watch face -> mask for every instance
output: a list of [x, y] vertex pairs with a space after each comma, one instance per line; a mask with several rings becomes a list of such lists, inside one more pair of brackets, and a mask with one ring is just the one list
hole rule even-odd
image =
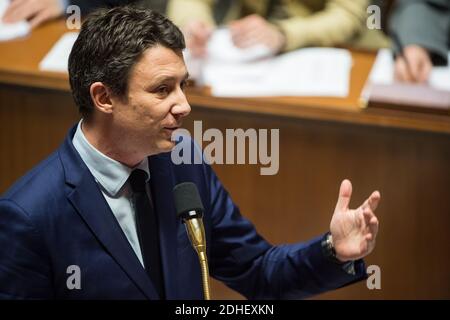
[[331, 262], [341, 264], [341, 262], [337, 259], [335, 250], [332, 242], [331, 233], [327, 233], [324, 237], [321, 243], [324, 256]]
[[331, 234], [328, 234], [327, 239], [327, 243], [329, 247], [329, 248], [333, 248], [333, 246]]

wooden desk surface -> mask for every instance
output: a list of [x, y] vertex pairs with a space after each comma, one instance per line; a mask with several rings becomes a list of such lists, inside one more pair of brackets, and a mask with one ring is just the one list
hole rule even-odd
[[[375, 58], [375, 53], [352, 51], [354, 65], [351, 74], [350, 94], [347, 98], [287, 97], [255, 98], [222, 98], [212, 97], [206, 88], [189, 88], [188, 93], [188, 98], [191, 104], [196, 107], [213, 109], [228, 110], [293, 118], [344, 122], [365, 125], [409, 129], [442, 133], [450, 133], [450, 117], [445, 116], [386, 109], [379, 110], [365, 109], [360, 109], [360, 95]], [[38, 69], [39, 63], [63, 33], [70, 31], [66, 27], [64, 21], [56, 21], [42, 26], [35, 30], [26, 38], [8, 42], [0, 43], [0, 83], [69, 91], [69, 86], [66, 74], [43, 72]]]

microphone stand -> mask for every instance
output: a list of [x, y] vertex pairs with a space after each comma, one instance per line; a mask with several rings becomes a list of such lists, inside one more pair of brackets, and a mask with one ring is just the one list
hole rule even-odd
[[194, 249], [197, 253], [199, 259], [201, 270], [203, 287], [204, 297], [205, 300], [210, 300], [211, 298], [210, 292], [209, 273], [206, 251], [206, 240], [203, 222], [201, 218], [196, 217], [195, 210], [188, 213], [188, 218], [184, 219], [186, 229], [191, 243]]

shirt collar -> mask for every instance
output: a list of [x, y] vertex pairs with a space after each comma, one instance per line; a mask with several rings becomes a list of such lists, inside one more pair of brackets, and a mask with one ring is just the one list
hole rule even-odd
[[135, 167], [131, 168], [103, 154], [88, 142], [82, 130], [82, 119], [78, 124], [77, 129], [73, 138], [73, 145], [78, 152], [97, 182], [110, 196], [116, 196], [128, 179], [132, 171], [136, 169], [143, 169], [147, 174], [147, 181], [149, 180], [150, 176], [147, 157]]

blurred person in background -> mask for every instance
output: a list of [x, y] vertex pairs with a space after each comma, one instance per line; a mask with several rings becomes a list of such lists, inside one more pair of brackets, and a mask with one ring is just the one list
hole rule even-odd
[[395, 67], [395, 76], [399, 81], [423, 83], [427, 81], [431, 72], [433, 65], [444, 65], [448, 63], [447, 59], [450, 46], [450, 0], [399, 0], [394, 10], [390, 24], [390, 33], [399, 40], [393, 43], [393, 49], [396, 54]]
[[249, 0], [239, 0], [235, 1], [225, 0], [169, 0], [167, 11], [169, 18], [182, 28], [189, 48], [194, 56], [203, 56], [205, 52], [205, 46], [212, 32], [218, 24], [229, 24], [234, 44], [238, 47], [244, 48], [259, 44], [265, 45], [275, 53], [285, 52], [308, 46], [325, 46], [348, 45], [356, 47], [375, 48], [386, 46], [388, 42], [379, 30], [370, 30], [366, 27], [367, 11], [370, 1], [366, 0], [266, 0], [259, 1]]

